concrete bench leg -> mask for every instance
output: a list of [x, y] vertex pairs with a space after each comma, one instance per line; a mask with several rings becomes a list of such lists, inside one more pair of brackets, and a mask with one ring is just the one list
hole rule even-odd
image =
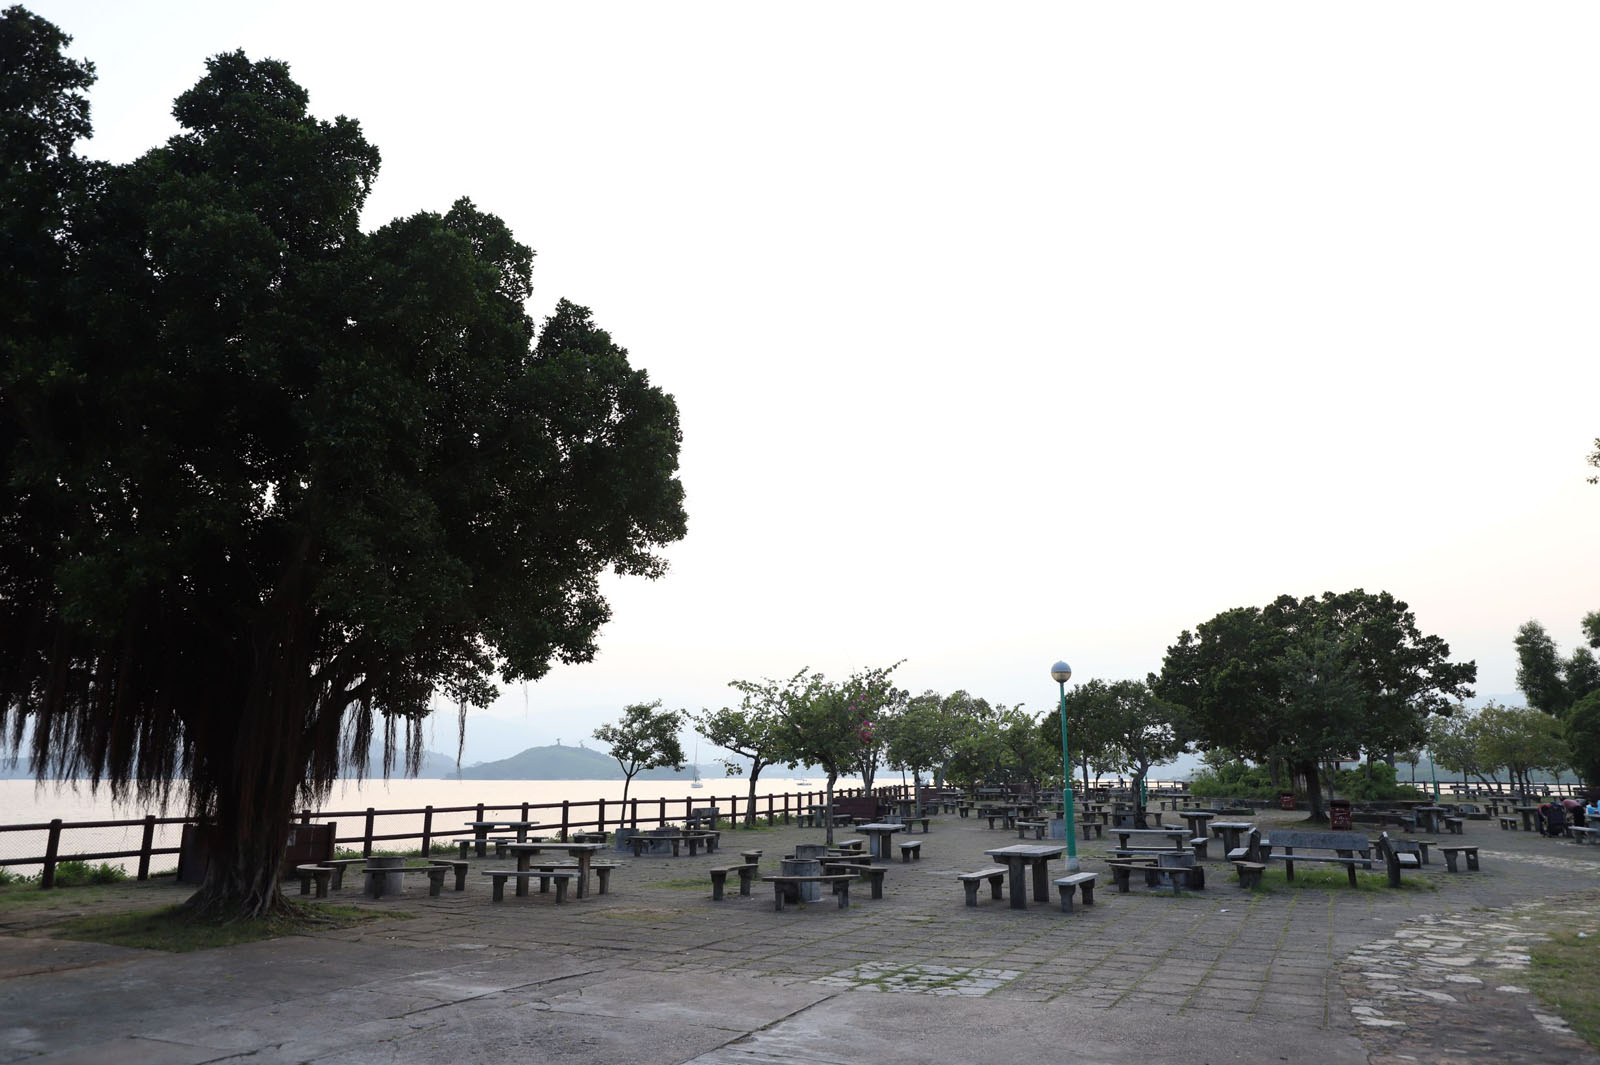
[[1468, 871], [1479, 871], [1479, 859], [1476, 850], [1465, 852]]
[[461, 840], [459, 843], [459, 860], [468, 860], [473, 845], [471, 840]]
[[503, 902], [505, 884], [505, 878], [501, 877], [492, 878], [492, 900], [495, 902]]
[[1112, 867], [1114, 881], [1119, 893], [1128, 893], [1130, 889], [1130, 879], [1131, 871], [1128, 867]]
[[1002, 890], [1006, 874], [997, 874], [988, 878], [991, 891], [991, 898], [994, 900], [999, 900], [1003, 898], [1003, 892]]
[[720, 901], [723, 899], [726, 876], [726, 870], [711, 870], [710, 873], [712, 884], [712, 901]]
[[976, 907], [977, 903], [977, 893], [979, 885], [979, 881], [975, 880], [962, 881], [967, 906]]
[[752, 887], [755, 877], [756, 869], [742, 869], [740, 872], [740, 892], [741, 896], [750, 896], [752, 892]]
[[1060, 898], [1060, 907], [1063, 913], [1070, 913], [1074, 911], [1073, 900], [1076, 888], [1075, 885], [1058, 885], [1058, 890]]
[[774, 883], [775, 895], [775, 910], [780, 912], [784, 909], [785, 895], [785, 885], [781, 883]]
[[564, 902], [566, 898], [568, 882], [568, 878], [559, 876], [556, 880], [556, 903], [560, 904]]
[[834, 892], [838, 899], [838, 908], [843, 909], [848, 907], [849, 903], [849, 890], [850, 880], [847, 879], [834, 882]]

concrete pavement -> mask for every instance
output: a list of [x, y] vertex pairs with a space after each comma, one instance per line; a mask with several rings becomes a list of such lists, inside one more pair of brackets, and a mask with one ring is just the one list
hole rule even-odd
[[[31, 908], [0, 914], [0, 1063], [413, 1062], [521, 1060], [592, 1065], [729, 1065], [1000, 1060], [1084, 1063], [1441, 1062], [1463, 1060], [1600, 1062], [1517, 985], [1517, 960], [1540, 927], [1537, 908], [1564, 892], [1579, 916], [1596, 913], [1600, 847], [1578, 847], [1469, 822], [1467, 840], [1484, 848], [1482, 873], [1446, 874], [1439, 857], [1408, 890], [1290, 889], [1254, 894], [1237, 889], [1226, 863], [1209, 862], [1207, 891], [1178, 898], [1140, 888], [1120, 896], [1103, 874], [1094, 905], [1063, 915], [1054, 903], [1017, 911], [986, 897], [969, 909], [953, 873], [989, 864], [982, 851], [1014, 841], [1016, 835], [948, 814], [936, 820], [919, 863], [892, 862], [880, 902], [861, 888], [842, 912], [831, 900], [774, 913], [769, 889], [713, 904], [706, 869], [735, 860], [743, 847], [763, 848], [763, 869], [822, 832], [788, 827], [725, 834], [717, 856], [636, 859], [618, 854], [611, 894], [555, 905], [553, 893], [491, 903], [483, 869], [508, 863], [477, 860], [466, 892], [362, 899], [356, 877], [334, 901], [371, 907], [384, 917], [352, 928], [177, 956], [62, 941], [49, 936], [50, 912]], [[154, 906], [181, 900], [185, 889], [155, 882], [115, 890], [116, 905]], [[1103, 842], [1078, 844], [1086, 871], [1103, 871]], [[1268, 824], [1304, 815], [1268, 813]]]

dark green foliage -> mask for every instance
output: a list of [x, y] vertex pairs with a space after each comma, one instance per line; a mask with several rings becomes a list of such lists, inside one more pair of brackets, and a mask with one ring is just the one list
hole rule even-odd
[[1517, 683], [1531, 707], [1559, 717], [1565, 714], [1572, 705], [1600, 687], [1600, 664], [1591, 648], [1600, 648], [1600, 612], [1589, 612], [1581, 622], [1588, 646], [1575, 647], [1571, 655], [1563, 659], [1555, 642], [1539, 622], [1533, 619], [1520, 627], [1515, 641], [1518, 657]]
[[55, 884], [60, 887], [70, 887], [94, 884], [109, 884], [127, 880], [127, 872], [120, 867], [103, 862], [92, 866], [87, 862], [75, 860], [59, 862], [55, 868]]
[[1408, 606], [1385, 592], [1370, 594], [1357, 590], [1299, 599], [1284, 595], [1264, 608], [1235, 608], [1183, 633], [1167, 653], [1161, 674], [1150, 681], [1158, 697], [1186, 707], [1202, 745], [1234, 751], [1261, 762], [1282, 757], [1306, 779], [1314, 817], [1322, 816], [1321, 764], [1359, 749], [1380, 755], [1422, 743], [1429, 714], [1449, 714], [1452, 700], [1468, 695], [1477, 671], [1474, 663], [1450, 663], [1448, 645], [1439, 637], [1420, 634]]
[[1251, 765], [1241, 760], [1233, 760], [1194, 774], [1190, 782], [1190, 792], [1195, 795], [1209, 797], [1276, 798], [1279, 789], [1272, 781], [1268, 772], [1263, 768]]
[[678, 770], [683, 768], [684, 756], [678, 734], [688, 718], [684, 712], [662, 710], [660, 699], [651, 703], [627, 705], [619, 722], [602, 725], [593, 732], [594, 737], [607, 745], [624, 773], [625, 781], [622, 799], [626, 804], [629, 787], [634, 776], [643, 770], [668, 767]]
[[[83, 777], [163, 802], [173, 779], [186, 779], [191, 812], [219, 826], [221, 851], [195, 904], [227, 913], [271, 911], [289, 810], [322, 797], [343, 760], [363, 767], [373, 736], [382, 733], [386, 774], [400, 750], [413, 770], [421, 753], [420, 724], [437, 692], [465, 709], [496, 697], [496, 681], [540, 678], [554, 662], [588, 661], [608, 609], [596, 583], [602, 570], [656, 576], [664, 566], [652, 549], [684, 535], [676, 408], [581, 307], [562, 301], [540, 334], [523, 309], [531, 287], [532, 252], [466, 200], [362, 234], [357, 217], [378, 171], [378, 154], [351, 119], [316, 120], [284, 64], [232, 53], [210, 59], [205, 77], [175, 103], [182, 133], [126, 166], [62, 170], [52, 214], [37, 221], [61, 248], [23, 281], [8, 271], [1, 298], [49, 324], [8, 333], [0, 385], [0, 717], [13, 751], [30, 735], [33, 771]], [[36, 159], [59, 159], [82, 115], [71, 98], [88, 74], [56, 56], [57, 81], [23, 86], [62, 119], [4, 135], [38, 142], [30, 153], [7, 144], [0, 205], [33, 186]], [[43, 32], [12, 8], [0, 29], [0, 54]]]
[[1579, 700], [1570, 708], [1564, 723], [1565, 740], [1571, 753], [1572, 767], [1590, 789], [1600, 789], [1600, 690], [1595, 690]]

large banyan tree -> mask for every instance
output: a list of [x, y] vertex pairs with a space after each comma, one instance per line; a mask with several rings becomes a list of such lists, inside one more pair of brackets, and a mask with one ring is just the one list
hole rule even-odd
[[438, 695], [466, 709], [494, 699], [497, 684], [541, 677], [553, 662], [587, 661], [609, 610], [596, 581], [605, 570], [654, 577], [665, 567], [654, 549], [685, 534], [676, 406], [580, 308], [563, 301], [539, 330], [526, 314], [533, 254], [501, 222], [465, 201], [363, 233], [357, 216], [378, 171], [378, 154], [351, 119], [316, 120], [284, 64], [222, 54], [173, 108], [183, 132], [126, 166], [95, 165], [73, 154], [87, 128], [91, 66], [65, 58], [57, 28], [15, 6], [0, 16], [3, 103], [0, 231], [8, 261], [0, 285], [0, 667], [0, 720], [6, 756], [27, 759], [36, 775], [85, 777], [119, 797], [166, 803], [174, 783], [214, 837], [208, 877], [190, 905], [219, 915], [262, 914], [281, 904], [276, 878], [294, 806], [321, 801], [343, 765], [363, 765], [373, 736], [383, 734], [386, 766], [420, 757], [420, 722]]

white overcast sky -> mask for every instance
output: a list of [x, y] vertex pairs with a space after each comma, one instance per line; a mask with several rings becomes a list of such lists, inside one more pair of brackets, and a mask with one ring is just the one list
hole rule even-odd
[[1230, 607], [1353, 587], [1391, 591], [1480, 671], [1479, 693], [1514, 692], [1514, 630], [1536, 617], [1570, 650], [1583, 612], [1600, 608], [1600, 491], [1583, 460], [1600, 434], [1598, 7], [1588, 3], [1099, 4], [777, 3], [161, 3], [34, 0], [98, 68], [89, 156], [126, 161], [175, 132], [169, 105], [225, 49], [287, 60], [319, 117], [353, 116], [384, 156], [367, 226], [469, 196], [537, 250], [533, 314], [541, 319], [562, 296], [587, 306], [680, 406], [689, 529], [662, 581], [613, 581], [599, 658], [507, 696], [468, 737], [468, 762], [582, 736], [635, 700], [693, 709], [732, 701], [727, 680], [817, 668], [834, 675], [903, 658], [902, 684], [1052, 707], [1051, 662], [1065, 656], [1081, 679], [1143, 677], [1179, 633]]

